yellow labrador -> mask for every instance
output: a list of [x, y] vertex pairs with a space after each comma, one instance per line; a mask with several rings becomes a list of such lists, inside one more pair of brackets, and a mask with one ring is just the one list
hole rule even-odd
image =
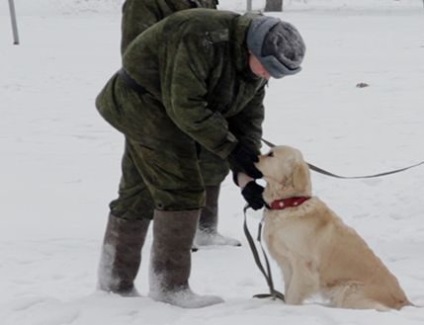
[[256, 166], [263, 174], [266, 184], [263, 196], [268, 206], [264, 213], [264, 239], [271, 255], [275, 259], [282, 270], [285, 286], [285, 297], [288, 304], [301, 304], [307, 298], [315, 294], [319, 294], [330, 302], [332, 306], [346, 308], [387, 310], [391, 308], [398, 309], [411, 304], [394, 276], [368, 246], [364, 240], [351, 228], [343, 223], [341, 219], [318, 198], [312, 195], [309, 169], [299, 150], [286, 146], [277, 146], [267, 154], [261, 156]]

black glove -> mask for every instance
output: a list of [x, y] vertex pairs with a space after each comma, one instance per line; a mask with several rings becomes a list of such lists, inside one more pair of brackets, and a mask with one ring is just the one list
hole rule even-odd
[[238, 144], [232, 152], [229, 157], [230, 160], [243, 170], [244, 173], [251, 177], [255, 179], [262, 178], [262, 173], [255, 167], [254, 162], [258, 162], [259, 158], [255, 152], [249, 148], [240, 144]]
[[259, 185], [254, 181], [250, 181], [242, 190], [241, 193], [246, 201], [253, 210], [257, 210], [260, 209], [264, 206], [265, 202], [263, 199], [262, 194], [265, 188]]

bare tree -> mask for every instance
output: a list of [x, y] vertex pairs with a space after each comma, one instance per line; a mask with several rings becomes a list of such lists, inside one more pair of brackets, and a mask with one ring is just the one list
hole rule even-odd
[[271, 12], [273, 11], [278, 12], [283, 11], [283, 0], [266, 0], [265, 12]]

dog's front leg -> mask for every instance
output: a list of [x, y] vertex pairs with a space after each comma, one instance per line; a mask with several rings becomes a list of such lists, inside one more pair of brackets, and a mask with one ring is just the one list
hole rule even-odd
[[313, 294], [317, 290], [318, 286], [318, 280], [307, 266], [306, 268], [306, 263], [301, 262], [297, 261], [292, 265], [292, 269], [290, 281], [286, 284], [285, 301], [287, 304], [296, 305], [302, 304], [304, 300]]
[[280, 265], [282, 271], [285, 288], [285, 293], [287, 293], [288, 292], [289, 284], [292, 280], [292, 267], [287, 259], [285, 259], [283, 264], [282, 262]]
[[305, 298], [304, 288], [302, 286], [300, 279], [297, 275], [293, 275], [290, 282], [286, 284], [285, 302], [288, 304], [293, 305], [297, 305], [302, 304], [302, 303]]

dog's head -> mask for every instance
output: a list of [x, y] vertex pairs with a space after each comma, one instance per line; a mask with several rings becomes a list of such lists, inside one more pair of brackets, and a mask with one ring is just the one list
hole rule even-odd
[[312, 196], [312, 189], [309, 168], [304, 160], [300, 151], [294, 148], [287, 146], [277, 146], [272, 148], [269, 153], [259, 156], [259, 161], [255, 165], [262, 173], [264, 179], [267, 183], [264, 193], [264, 200], [269, 203], [274, 200], [298, 196]]

